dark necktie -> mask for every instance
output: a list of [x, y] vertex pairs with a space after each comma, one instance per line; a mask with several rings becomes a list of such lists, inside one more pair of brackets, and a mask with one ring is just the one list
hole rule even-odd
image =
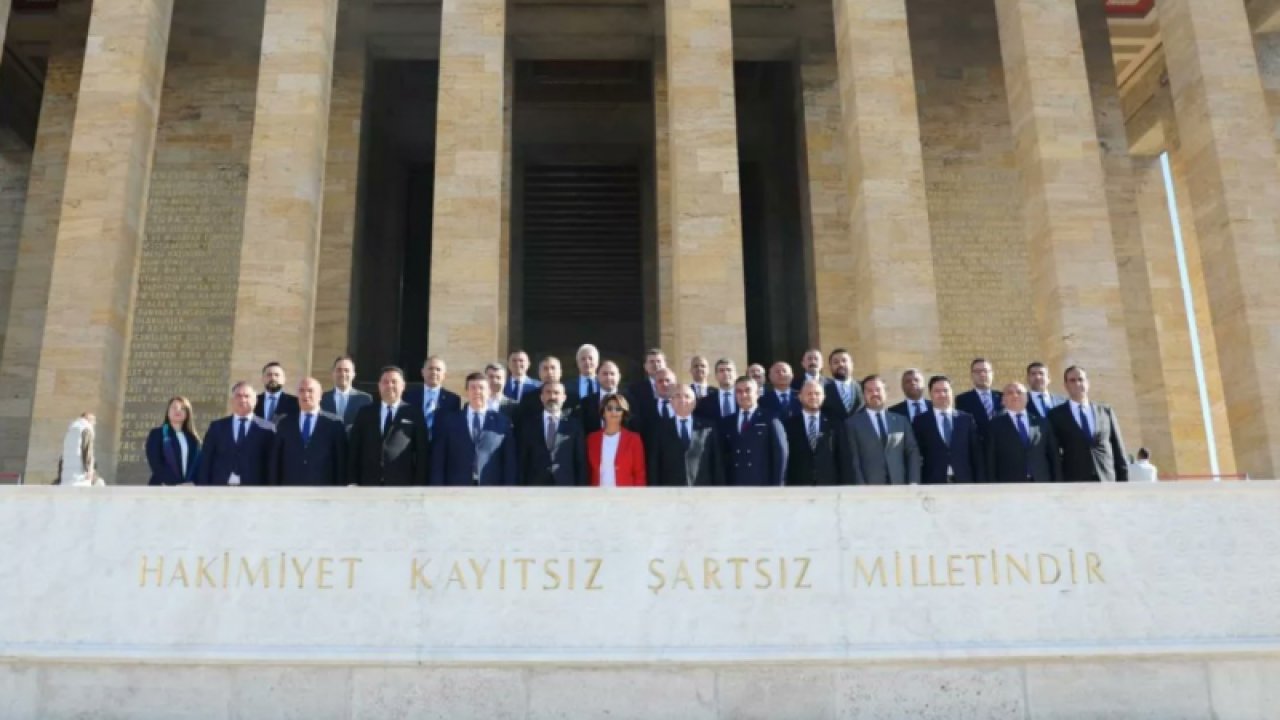
[[1046, 394], [1040, 394], [1041, 408], [1042, 415], [1047, 417], [1048, 411], [1052, 409], [1050, 403], [1049, 396]]
[[680, 436], [683, 447], [686, 451], [690, 448], [691, 442], [688, 425], [688, 419], [680, 419]]
[[1079, 414], [1080, 426], [1087, 439], [1092, 440], [1093, 434], [1089, 423], [1086, 411], [1084, 405], [1079, 405]]
[[745, 410], [742, 414], [742, 419], [740, 427], [740, 434], [745, 434], [748, 430], [750, 426], [750, 413]]
[[247, 433], [247, 418], [240, 418], [238, 423], [240, 423], [236, 442], [238, 444], [243, 441]]
[[912, 407], [914, 408], [914, 412], [912, 416], [912, 420], [917, 415], [921, 414], [924, 410], [923, 403], [922, 401], [916, 401], [912, 403]]
[[789, 402], [789, 394], [784, 392], [779, 395], [780, 400], [780, 404], [784, 412], [788, 406]]
[[1030, 447], [1030, 442], [1029, 433], [1024, 421], [1022, 413], [1018, 413], [1016, 416], [1017, 420], [1017, 428], [1022, 440], [1024, 447]]
[[312, 431], [312, 423], [313, 417], [311, 413], [305, 414], [302, 429], [302, 437], [304, 446], [309, 444]]
[[670, 417], [668, 409], [668, 403], [666, 400], [662, 400], [660, 404], [661, 406], [660, 413], [662, 418], [666, 419]]
[[548, 416], [546, 430], [546, 445], [549, 450], [553, 449], [555, 442], [557, 423], [555, 418]]
[[471, 434], [473, 443], [477, 443], [481, 433], [481, 421], [479, 413], [474, 412], [472, 413]]
[[721, 392], [722, 402], [722, 416], [726, 416], [731, 413], [731, 411], [728, 393], [722, 390]]
[[384, 412], [384, 420], [382, 429], [382, 433], [384, 437], [388, 434], [392, 426], [392, 422], [394, 417], [394, 407], [387, 405]]
[[883, 445], [887, 446], [888, 442], [888, 434], [884, 419], [883, 413], [879, 412], [875, 413], [880, 434]]
[[943, 427], [944, 441], [946, 445], [950, 446], [951, 444], [953, 432], [953, 425], [952, 418], [950, 413], [943, 413]]

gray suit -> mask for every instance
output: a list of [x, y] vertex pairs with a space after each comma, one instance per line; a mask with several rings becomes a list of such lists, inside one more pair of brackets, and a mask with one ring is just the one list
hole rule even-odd
[[[373, 401], [371, 395], [353, 388], [349, 391], [344, 414], [342, 418], [344, 425], [349, 432], [354, 422], [359, 410]], [[337, 414], [335, 392], [332, 388], [322, 394], [320, 405], [321, 410], [333, 414]]]
[[910, 421], [904, 416], [886, 409], [882, 413], [888, 433], [888, 443], [883, 441], [873, 422], [870, 410], [863, 408], [845, 422], [846, 433], [853, 450], [852, 455], [854, 483], [860, 485], [899, 485], [920, 483], [922, 459]]

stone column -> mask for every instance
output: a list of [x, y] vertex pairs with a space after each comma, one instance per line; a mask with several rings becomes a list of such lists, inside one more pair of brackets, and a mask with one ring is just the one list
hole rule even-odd
[[310, 367], [315, 323], [318, 259], [333, 66], [337, 0], [267, 0], [250, 164], [231, 359], [231, 377], [235, 380], [259, 378], [261, 365], [275, 359], [296, 376]]
[[[515, 92], [515, 58], [508, 52], [504, 64], [503, 131], [501, 219], [499, 258], [499, 304], [498, 341], [500, 349], [507, 348], [510, 336], [511, 274], [511, 232], [514, 112]], [[503, 351], [494, 360], [504, 364], [507, 352]]]
[[[1152, 292], [1143, 245], [1143, 230], [1136, 197], [1140, 180], [1130, 153], [1124, 114], [1117, 85], [1113, 53], [1105, 6], [1090, 0], [1076, 0], [1083, 53], [1105, 184], [1104, 194], [1113, 241], [1116, 274], [1131, 362], [1128, 377], [1137, 411], [1122, 421], [1125, 442], [1136, 449], [1143, 446], [1166, 457], [1171, 457], [1173, 442], [1170, 407], [1160, 393], [1148, 386], [1147, 377], [1163, 373], [1162, 358], [1153, 339], [1157, 331], [1152, 305]], [[1119, 387], [1099, 387], [1100, 393], [1113, 403], [1118, 400]], [[1190, 361], [1188, 354], [1182, 364]]]
[[110, 479], [114, 472], [119, 441], [132, 310], [173, 0], [97, 0], [92, 8], [78, 103], [73, 126], [37, 376], [27, 463], [28, 480], [46, 483], [53, 478], [66, 427], [77, 413], [88, 411], [97, 414], [97, 457], [102, 473]]
[[849, 211], [846, 193], [848, 187], [844, 169], [847, 156], [843, 137], [838, 63], [833, 51], [807, 52], [800, 65], [805, 147], [807, 214], [813, 252], [818, 335], [815, 345], [828, 349], [851, 344], [857, 336], [856, 314], [851, 312], [857, 302], [854, 254], [849, 235]]
[[1030, 245], [1033, 296], [1042, 358], [1059, 375], [1067, 365], [1078, 364], [1088, 369], [1096, 397], [1114, 406], [1125, 429], [1139, 425], [1106, 189], [1075, 3], [1058, 0], [996, 0], [996, 5], [1016, 157], [1024, 185], [1026, 230]]
[[[941, 343], [915, 84], [905, 0], [835, 0], [835, 27], [842, 107], [849, 236], [853, 274], [853, 306], [846, 309], [857, 337], [852, 349], [858, 365], [891, 375], [908, 366], [937, 367], [940, 361]], [[815, 243], [815, 258], [823, 257]]]
[[1254, 36], [1255, 49], [1267, 104], [1272, 122], [1273, 134], [1278, 154], [1280, 154], [1280, 31]]
[[[656, 295], [654, 307], [658, 316], [658, 346], [668, 348], [675, 348], [676, 330], [673, 317], [672, 244], [670, 169], [669, 93], [667, 86], [666, 51], [664, 42], [657, 50], [653, 68], [655, 125], [655, 161], [656, 225]], [[745, 364], [746, 357], [734, 359]]]
[[26, 462], [37, 368], [44, 331], [50, 281], [61, 210], [63, 191], [84, 56], [88, 19], [87, 9], [66, 19], [52, 47], [47, 68], [39, 122], [33, 151], [7, 317], [5, 342], [0, 360], [0, 472], [23, 472]]
[[0, 348], [3, 344], [8, 317], [23, 214], [33, 153], [11, 128], [0, 128]]
[[1273, 381], [1280, 364], [1280, 299], [1275, 292], [1274, 270], [1280, 260], [1280, 170], [1270, 117], [1263, 94], [1247, 16], [1243, 3], [1204, 3], [1197, 0], [1161, 0], [1157, 3], [1169, 76], [1202, 257], [1207, 292], [1212, 311], [1234, 450], [1239, 469], [1255, 477], [1275, 478], [1280, 471], [1280, 387]]
[[460, 389], [465, 375], [498, 358], [500, 350], [499, 321], [501, 297], [500, 252], [502, 232], [506, 0], [443, 0], [442, 4], [430, 299], [428, 352], [444, 357], [453, 370], [448, 384]]
[[335, 358], [350, 351], [349, 338], [354, 241], [357, 233], [357, 200], [362, 148], [362, 124], [365, 94], [366, 62], [365, 30], [355, 13], [347, 10], [356, 6], [345, 4], [341, 15], [334, 59], [319, 257], [316, 290], [315, 329], [312, 358], [312, 374], [318, 377], [326, 376]]
[[669, 199], [672, 246], [671, 265], [673, 343], [667, 351], [670, 364], [683, 368], [692, 354], [746, 359], [746, 326], [731, 13], [730, 0], [667, 0], [665, 8], [669, 165]]

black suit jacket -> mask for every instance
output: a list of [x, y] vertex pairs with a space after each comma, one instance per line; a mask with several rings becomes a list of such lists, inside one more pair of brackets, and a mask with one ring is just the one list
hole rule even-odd
[[276, 436], [271, 465], [271, 484], [293, 486], [339, 486], [347, 484], [347, 437], [345, 424], [335, 415], [321, 411], [315, 416], [309, 442], [304, 444], [299, 419], [300, 415], [282, 417], [276, 427]]
[[266, 393], [260, 394], [257, 399], [255, 406], [254, 414], [259, 417], [271, 422], [282, 416], [296, 416], [299, 411], [299, 405], [296, 396], [290, 394], [282, 391], [274, 411], [274, 417], [268, 418], [264, 417]]
[[426, 485], [430, 466], [430, 449], [427, 437], [426, 422], [420, 407], [402, 402], [397, 408], [390, 431], [384, 435], [382, 428], [382, 402], [375, 402], [361, 409], [350, 432], [348, 484], [367, 486], [403, 486]]
[[852, 464], [842, 422], [836, 422], [820, 411], [818, 424], [819, 432], [816, 448], [811, 446], [808, 437], [808, 418], [802, 411], [784, 421], [788, 445], [788, 454], [786, 486], [816, 486], [853, 484], [852, 479], [846, 479], [847, 471], [852, 469]]
[[787, 403], [783, 403], [774, 389], [770, 388], [763, 393], [758, 402], [759, 408], [772, 416], [784, 422], [793, 415], [801, 412], [798, 392], [792, 391], [788, 394]]
[[[706, 396], [698, 400], [695, 406], [694, 414], [698, 416], [718, 424], [722, 417], [721, 396], [722, 390], [716, 387], [710, 387], [707, 392]], [[728, 393], [731, 397], [730, 404], [732, 411], [737, 412], [736, 398], [733, 398], [733, 391], [729, 389]]]
[[[913, 422], [913, 427], [923, 460], [921, 484], [977, 483], [986, 481], [983, 453], [974, 417], [965, 412], [957, 410], [954, 414], [952, 426], [952, 441], [949, 447], [944, 441], [937, 424], [936, 414], [932, 412], [918, 416]], [[949, 479], [948, 472], [949, 466], [955, 475]]]
[[865, 407], [865, 399], [859, 382], [852, 379], [849, 383], [852, 399], [852, 405], [850, 409], [846, 408], [834, 379], [827, 379], [824, 385], [824, 401], [821, 409], [822, 413], [837, 423], [842, 423], [850, 417]]
[[656, 400], [656, 392], [654, 386], [646, 376], [632, 383], [625, 388], [625, 394], [632, 405], [633, 414], [637, 405], [646, 404], [653, 404]]
[[689, 418], [690, 445], [687, 451], [681, 439], [676, 417], [661, 422], [653, 433], [652, 441], [645, 444], [648, 451], [647, 480], [648, 485], [685, 487], [694, 486], [719, 486], [725, 484], [723, 463], [724, 458], [716, 422], [694, 415]]
[[[352, 388], [348, 394], [348, 398], [342, 420], [345, 427], [349, 429], [353, 424], [360, 409], [373, 402], [372, 396], [362, 391]], [[336, 414], [335, 390], [331, 389], [322, 394], [320, 405], [322, 411], [332, 414]]]
[[[915, 420], [911, 416], [907, 401], [905, 400], [890, 407], [887, 411], [906, 417], [910, 421]], [[922, 398], [921, 402], [925, 403], [926, 412], [932, 411], [933, 407], [930, 400]]]
[[585, 486], [589, 484], [586, 460], [585, 435], [581, 424], [575, 417], [562, 413], [552, 446], [548, 448], [542, 418], [538, 420], [541, 432], [525, 432], [520, 436], [518, 466], [521, 472], [521, 484], [528, 486]]
[[234, 422], [235, 418], [232, 416], [215, 420], [208, 429], [200, 458], [195, 485], [228, 485], [230, 475], [235, 474], [239, 477], [241, 485], [266, 485], [269, 481], [269, 466], [276, 431], [272, 424], [256, 416], [249, 420], [245, 437], [242, 441], [236, 443]]
[[1095, 418], [1091, 434], [1087, 437], [1073, 413], [1072, 406], [1070, 401], [1051, 410], [1048, 418], [1058, 444], [1061, 455], [1063, 480], [1067, 482], [1092, 482], [1107, 481], [1124, 482], [1128, 480], [1127, 456], [1117, 421], [1111, 407], [1100, 404], [1092, 404]]
[[[980, 442], [984, 443], [990, 421], [977, 390], [972, 389], [956, 396], [954, 406], [955, 410], [965, 412], [972, 416], [976, 424]], [[1002, 397], [1002, 391], [992, 390], [993, 413], [992, 418], [1003, 410]]]
[[986, 466], [991, 482], [1001, 483], [1012, 482], [1061, 482], [1061, 463], [1055, 436], [1046, 419], [1026, 413], [1025, 418], [1029, 440], [1025, 445], [1011, 414], [1006, 412], [994, 417], [989, 427], [986, 445]]

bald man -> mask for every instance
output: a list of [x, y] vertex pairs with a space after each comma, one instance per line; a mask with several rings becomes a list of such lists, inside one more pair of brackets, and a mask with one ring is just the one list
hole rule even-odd
[[270, 464], [270, 483], [274, 485], [297, 486], [346, 486], [347, 454], [347, 438], [345, 424], [338, 416], [319, 410], [322, 388], [317, 380], [307, 377], [300, 382], [297, 389], [298, 413], [292, 416], [280, 416], [276, 425], [276, 437]]

